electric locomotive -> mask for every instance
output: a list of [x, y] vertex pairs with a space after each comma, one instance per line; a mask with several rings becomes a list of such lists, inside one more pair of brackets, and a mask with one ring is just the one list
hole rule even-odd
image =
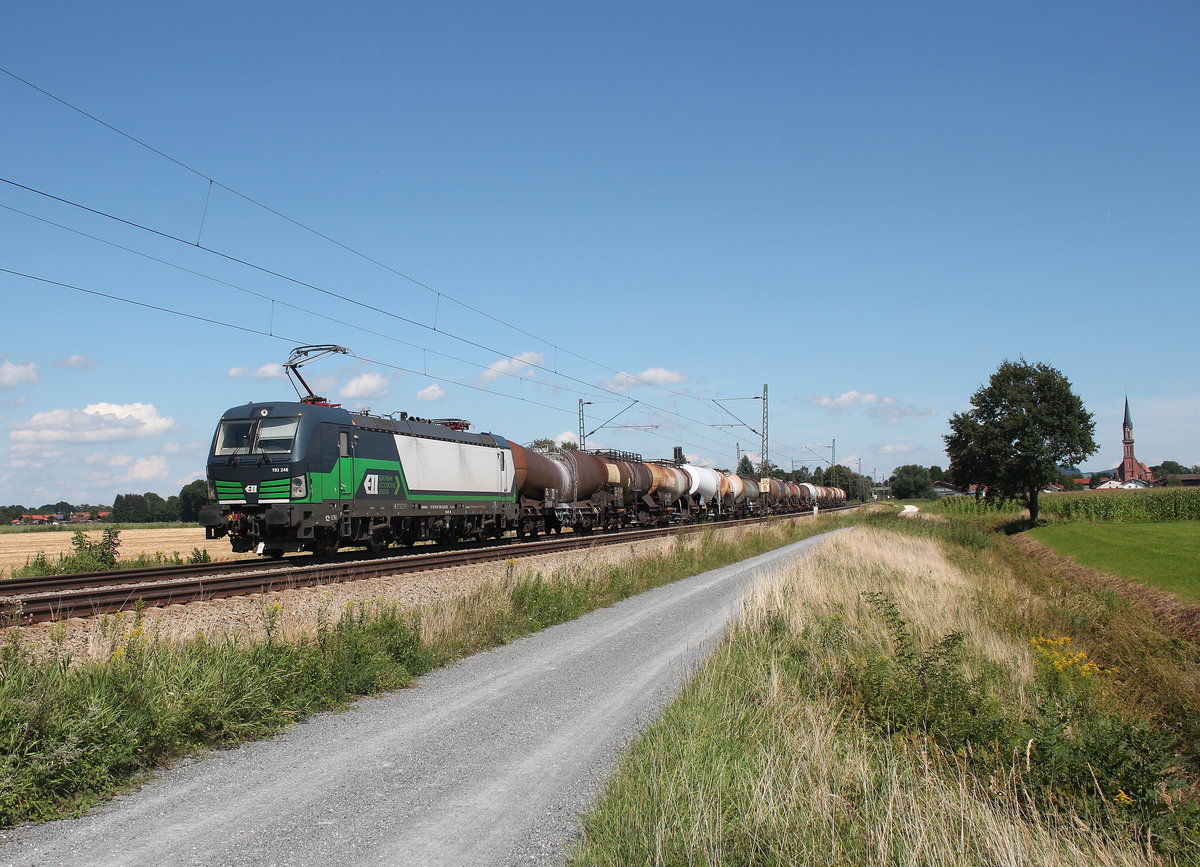
[[251, 403], [226, 411], [217, 427], [209, 454], [207, 471], [211, 504], [199, 514], [209, 539], [229, 536], [234, 551], [278, 556], [303, 549], [326, 555], [344, 545], [362, 545], [380, 551], [391, 543], [499, 536], [516, 517], [515, 470], [507, 440], [488, 433], [471, 433], [463, 420], [396, 419], [349, 412], [341, 407], [304, 400], [299, 402]]

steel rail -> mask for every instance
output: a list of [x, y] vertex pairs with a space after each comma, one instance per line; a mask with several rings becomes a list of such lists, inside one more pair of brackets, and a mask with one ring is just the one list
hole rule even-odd
[[[164, 569], [121, 570], [125, 573], [140, 573], [143, 584], [115, 583], [111, 580], [101, 586], [92, 582], [108, 573], [88, 573], [87, 583], [48, 593], [44, 589], [0, 597], [0, 625], [23, 625], [118, 612], [141, 606], [154, 607], [269, 592], [467, 565], [476, 563], [540, 555], [573, 549], [614, 545], [670, 535], [765, 522], [765, 518], [744, 519], [602, 534], [553, 536], [537, 542], [509, 541], [503, 544], [459, 550], [372, 559], [352, 559], [296, 567], [276, 561], [228, 561]], [[232, 566], [236, 574], [207, 575], [223, 567], [227, 574]], [[810, 517], [800, 513], [773, 517], [777, 519]], [[152, 573], [166, 571], [168, 577], [154, 577]], [[840, 507], [824, 511], [831, 512], [856, 507]]]

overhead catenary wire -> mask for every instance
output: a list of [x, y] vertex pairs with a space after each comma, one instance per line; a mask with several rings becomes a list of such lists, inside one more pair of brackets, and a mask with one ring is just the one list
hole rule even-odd
[[[204, 211], [207, 215], [208, 198], [214, 185], [330, 243], [436, 295], [439, 301], [444, 298], [504, 326], [563, 352], [615, 374], [622, 375], [634, 381], [677, 395], [699, 400], [703, 399], [624, 372], [559, 345], [443, 292], [320, 231], [218, 180], [204, 172], [176, 158], [72, 103], [4, 67], [0, 67], [0, 71], [24, 85], [36, 91], [196, 176], [208, 181]], [[200, 247], [200, 234], [194, 246]], [[204, 220], [202, 216], [200, 233], [202, 234]], [[435, 322], [433, 330], [438, 330]]]
[[[420, 328], [440, 334], [467, 345], [508, 358], [515, 358], [511, 354], [413, 319], [358, 300], [351, 297], [232, 255], [211, 247], [189, 241], [179, 236], [110, 213], [1, 176], [0, 182], [45, 198], [171, 241], [196, 249], [259, 272], [312, 290], [325, 295]], [[558, 372], [544, 365], [524, 360], [528, 366], [591, 388], [597, 388], [611, 395], [623, 397], [622, 392], [602, 386], [598, 386], [568, 374]], [[706, 427], [705, 422], [671, 409], [642, 401], [644, 407]]]
[[[270, 302], [273, 306], [277, 305], [310, 315], [377, 337], [488, 371], [489, 366], [484, 363], [470, 360], [417, 344], [289, 302], [284, 300], [152, 255], [20, 209], [0, 203], [0, 208], [151, 261]], [[551, 384], [546, 386], [591, 397], [601, 397], [599, 394]], [[492, 370], [496, 375], [520, 379], [520, 374], [497, 370]]]
[[[197, 315], [125, 297], [7, 268], [0, 267], [0, 273], [55, 286], [93, 296], [228, 329], [256, 335], [297, 345], [311, 342], [304, 339], [286, 336]], [[519, 401], [567, 415], [574, 415], [571, 410], [525, 397], [492, 390], [451, 378], [432, 374], [351, 352], [351, 357], [368, 364], [420, 376], [502, 398]], [[682, 439], [655, 435], [698, 449], [709, 448]]]

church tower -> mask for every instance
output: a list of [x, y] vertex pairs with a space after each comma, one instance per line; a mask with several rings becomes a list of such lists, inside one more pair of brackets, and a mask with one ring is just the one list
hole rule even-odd
[[1136, 459], [1134, 452], [1134, 444], [1133, 429], [1127, 396], [1126, 395], [1123, 425], [1123, 456], [1121, 464], [1117, 469], [1117, 479], [1122, 482], [1133, 480], [1151, 481], [1153, 477], [1147, 466]]

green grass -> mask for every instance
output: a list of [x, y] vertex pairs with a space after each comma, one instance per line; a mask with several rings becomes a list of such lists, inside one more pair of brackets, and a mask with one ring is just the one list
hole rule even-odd
[[1031, 537], [1082, 564], [1098, 570], [1159, 587], [1190, 601], [1200, 602], [1200, 522], [1194, 521], [1139, 523], [1072, 523], [1047, 525], [1027, 531]]

